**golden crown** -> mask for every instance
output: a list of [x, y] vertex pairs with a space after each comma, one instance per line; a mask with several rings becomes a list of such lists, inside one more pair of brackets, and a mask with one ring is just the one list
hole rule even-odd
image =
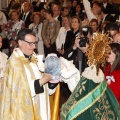
[[98, 33], [90, 43], [90, 45], [88, 49], [87, 50], [86, 54], [88, 58], [88, 65], [95, 65], [97, 69], [97, 73], [98, 75], [98, 71], [100, 66], [104, 66], [104, 64], [105, 64], [108, 57], [108, 53], [109, 54], [111, 50], [109, 45], [111, 42], [109, 36], [106, 34]]

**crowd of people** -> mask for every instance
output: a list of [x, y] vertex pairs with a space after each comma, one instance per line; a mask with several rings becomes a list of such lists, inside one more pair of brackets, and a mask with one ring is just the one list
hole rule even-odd
[[[41, 2], [41, 0], [35, 1], [31, 3], [26, 0], [20, 0], [17, 3], [15, 0], [11, 0], [5, 13], [0, 10], [0, 63], [0, 86], [1, 90], [0, 95], [0, 119], [13, 120], [56, 120], [56, 117], [51, 117], [51, 107], [50, 102], [49, 95], [53, 95], [57, 90], [58, 84], [62, 81], [64, 82], [61, 87], [63, 93], [71, 95], [67, 102], [62, 106], [60, 118], [61, 120], [84, 119], [98, 120], [98, 118], [105, 120], [109, 118], [115, 120], [119, 119], [120, 87], [120, 15], [120, 6], [116, 12], [113, 5], [107, 2], [109, 0], [103, 0], [102, 3], [96, 2], [98, 1], [91, 2], [87, 0], [80, 0], [82, 1], [75, 0], [53, 1]], [[103, 76], [102, 73], [104, 73], [104, 81], [99, 75], [97, 77], [101, 79], [96, 85], [95, 78], [86, 76], [85, 69], [90, 67], [89, 60], [87, 55], [90, 46], [99, 34], [103, 35], [107, 35], [109, 42], [109, 53], [105, 53], [108, 55], [105, 60], [105, 67], [99, 64], [99, 67], [95, 64], [97, 69], [96, 71], [100, 68], [101, 70], [100, 75]], [[44, 68], [44, 63], [39, 62], [43, 65], [39, 66], [37, 62], [40, 58], [45, 64], [50, 53], [55, 54], [51, 61], [54, 63], [58, 62], [55, 66], [55, 71], [54, 73], [42, 71]], [[91, 93], [94, 94], [92, 91], [96, 90], [98, 87], [103, 90], [95, 100], [89, 104], [86, 104], [86, 106], [78, 108], [82, 103], [81, 99], [86, 98], [87, 94]], [[100, 101], [107, 101], [108, 99], [108, 103], [104, 104], [110, 109], [99, 109], [99, 113], [104, 115], [97, 116], [98, 112], [94, 107], [98, 107], [99, 102]], [[72, 65], [67, 62], [58, 65], [59, 61], [56, 55], [61, 58], [62, 57], [68, 61], [73, 62]], [[62, 79], [56, 83], [50, 83], [51, 79]], [[65, 76], [59, 71], [56, 71], [61, 67], [66, 74]], [[81, 85], [84, 92], [82, 94], [77, 92], [81, 89]], [[73, 83], [75, 83], [74, 88], [71, 88], [72, 82], [69, 80], [73, 80]], [[73, 74], [73, 72], [76, 67], [78, 71]], [[55, 76], [52, 74], [59, 72], [59, 75]], [[92, 70], [88, 69], [89, 73], [94, 76], [91, 72]], [[68, 87], [64, 92], [64, 87], [68, 86]], [[69, 77], [64, 78], [67, 74], [67, 72]], [[73, 111], [77, 109], [78, 113]], [[88, 113], [90, 117], [86, 118]], [[41, 58], [37, 57], [42, 54]], [[75, 75], [79, 70], [79, 74]], [[89, 79], [93, 79], [92, 83]], [[104, 49], [100, 48], [101, 52]], [[99, 99], [98, 102], [93, 102]], [[75, 68], [70, 66], [74, 65]], [[64, 64], [69, 64], [68, 66]], [[52, 70], [54, 67], [52, 65]], [[71, 69], [69, 72], [69, 67]], [[101, 87], [104, 86], [104, 89]], [[112, 102], [115, 101], [115, 104]], [[66, 66], [65, 68], [62, 66]], [[88, 108], [88, 106], [92, 106]], [[59, 112], [60, 110], [58, 106]], [[81, 109], [81, 113], [79, 109]]]
[[[40, 54], [46, 55], [51, 52], [54, 52], [61, 56], [66, 51], [70, 48], [68, 46], [71, 46], [74, 42], [74, 38], [78, 35], [76, 30], [80, 30], [82, 26], [90, 26], [93, 30], [93, 34], [95, 34], [99, 32], [104, 32], [106, 33], [110, 31], [110, 28], [111, 24], [115, 23], [118, 27], [118, 33], [119, 31], [119, 22], [120, 18], [119, 13], [120, 9], [117, 11], [114, 10], [114, 6], [111, 5], [113, 4], [108, 3], [108, 0], [103, 0], [102, 4], [96, 1], [95, 0], [92, 4], [87, 0], [79, 1], [75, 0], [71, 1], [70, 0], [64, 1], [53, 1], [41, 2], [41, 0], [39, 0], [36, 2], [29, 3], [27, 0], [26, 1], [21, 0], [18, 2], [14, 1], [16, 0], [11, 0], [5, 13], [4, 14], [1, 10], [0, 13], [0, 34], [4, 40], [5, 43], [9, 43], [6, 45], [3, 44], [3, 51], [5, 51], [7, 55], [10, 55], [15, 47], [16, 47], [16, 39], [18, 31], [24, 28], [29, 28], [33, 30], [36, 34], [37, 38], [36, 39], [38, 42], [37, 49], [36, 51]], [[58, 37], [59, 32], [63, 34], [64, 34], [64, 39], [62, 43], [62, 44], [61, 48], [58, 48]], [[64, 22], [65, 22], [64, 17], [68, 18], [69, 25], [66, 30], [60, 30], [61, 27], [65, 27], [66, 26]], [[77, 22], [74, 23], [72, 22], [74, 17], [78, 17], [75, 19], [78, 19], [79, 23], [78, 28], [73, 25]], [[71, 39], [68, 45], [68, 40], [66, 39]], [[61, 45], [61, 41], [59, 40], [59, 41]], [[47, 32], [45, 33], [46, 28]], [[38, 18], [39, 20], [35, 20]], [[39, 15], [39, 18], [38, 17], [37, 15]]]

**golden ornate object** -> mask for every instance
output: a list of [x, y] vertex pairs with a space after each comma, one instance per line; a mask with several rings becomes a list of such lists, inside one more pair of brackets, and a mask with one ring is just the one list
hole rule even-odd
[[86, 54], [88, 58], [88, 65], [95, 65], [97, 69], [97, 73], [98, 75], [99, 68], [100, 66], [104, 66], [104, 64], [105, 64], [108, 57], [108, 53], [109, 54], [111, 50], [109, 45], [111, 42], [107, 34], [104, 34], [98, 33], [96, 37], [95, 35], [95, 37], [91, 42], [89, 47], [86, 53]]

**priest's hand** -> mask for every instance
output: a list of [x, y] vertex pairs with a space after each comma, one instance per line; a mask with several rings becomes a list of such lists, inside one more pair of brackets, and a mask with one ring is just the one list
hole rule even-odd
[[39, 80], [40, 86], [41, 86], [48, 82], [52, 79], [52, 75], [50, 74], [44, 73], [43, 77]]

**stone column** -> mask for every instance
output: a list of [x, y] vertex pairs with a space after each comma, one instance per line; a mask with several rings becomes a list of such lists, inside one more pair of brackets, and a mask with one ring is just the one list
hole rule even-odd
[[7, 0], [0, 0], [1, 4], [1, 9], [2, 9], [7, 7]]

